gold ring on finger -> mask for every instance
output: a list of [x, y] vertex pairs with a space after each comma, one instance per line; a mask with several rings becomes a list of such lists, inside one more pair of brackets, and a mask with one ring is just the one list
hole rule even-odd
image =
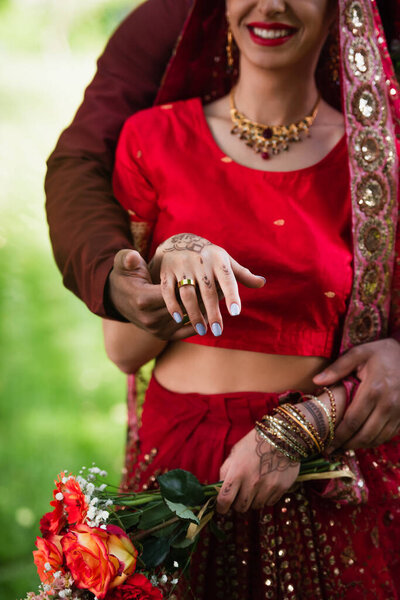
[[179, 288], [190, 285], [191, 286], [195, 286], [196, 284], [195, 280], [190, 278], [184, 278], [179, 281], [178, 282], [178, 288]]

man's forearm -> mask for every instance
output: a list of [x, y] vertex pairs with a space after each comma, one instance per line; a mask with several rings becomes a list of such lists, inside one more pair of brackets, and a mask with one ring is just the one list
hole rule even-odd
[[111, 39], [99, 63], [95, 78], [86, 91], [84, 100], [72, 124], [62, 135], [48, 162], [48, 171], [45, 184], [47, 200], [46, 208], [54, 254], [66, 286], [82, 299], [92, 311], [102, 316], [110, 316], [103, 304], [104, 287], [113, 263], [113, 257], [121, 248], [132, 248], [128, 222], [125, 213], [112, 197], [111, 180], [116, 143], [123, 123], [129, 115], [152, 104], [164, 71], [191, 4], [191, 0], [149, 0], [127, 18]]

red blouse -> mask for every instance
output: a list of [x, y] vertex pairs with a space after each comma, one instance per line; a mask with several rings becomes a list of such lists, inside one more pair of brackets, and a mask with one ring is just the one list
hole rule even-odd
[[319, 162], [311, 167], [289, 172], [267, 172], [242, 166], [224, 154], [217, 145], [207, 124], [200, 99], [196, 98], [149, 109], [135, 114], [125, 124], [118, 144], [113, 182], [115, 196], [133, 218], [148, 221], [154, 225], [150, 256], [160, 243], [172, 235], [185, 232], [195, 233], [222, 247], [240, 263], [256, 274], [266, 276], [267, 282], [263, 289], [249, 289], [239, 284], [242, 309], [240, 317], [231, 317], [221, 302], [224, 330], [220, 337], [214, 337], [209, 330], [205, 336], [193, 336], [185, 342], [211, 346], [279, 354], [331, 357], [338, 349], [341, 327], [352, 285], [351, 207], [346, 143], [344, 138]]

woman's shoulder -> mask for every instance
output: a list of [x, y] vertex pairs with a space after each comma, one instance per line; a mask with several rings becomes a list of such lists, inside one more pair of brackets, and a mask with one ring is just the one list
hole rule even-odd
[[194, 112], [198, 111], [201, 106], [201, 99], [196, 97], [155, 106], [141, 110], [129, 117], [125, 123], [124, 127], [130, 130], [134, 130], [141, 136], [162, 138], [166, 134], [171, 133], [171, 129], [178, 129], [187, 127], [192, 121]]

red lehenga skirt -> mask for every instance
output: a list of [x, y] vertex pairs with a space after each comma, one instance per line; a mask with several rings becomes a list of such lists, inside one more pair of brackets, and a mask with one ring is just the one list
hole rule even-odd
[[[242, 514], [233, 512], [217, 517], [218, 526], [226, 533], [222, 541], [205, 529], [191, 564], [190, 585], [183, 577], [170, 598], [205, 600], [224, 598], [231, 600], [321, 600], [400, 600], [400, 437], [388, 443], [374, 449], [358, 451], [357, 455], [369, 494], [368, 502], [350, 505], [321, 498], [313, 484], [306, 483], [294, 492], [286, 495], [275, 506]], [[219, 468], [235, 443], [253, 427], [256, 419], [271, 411], [279, 402], [279, 395], [253, 392], [210, 395], [173, 393], [162, 387], [153, 377], [147, 390], [138, 441], [133, 437], [128, 445], [125, 484], [130, 489], [139, 490], [155, 486], [157, 475], [169, 469], [182, 468], [193, 472], [204, 484], [219, 481]]]

